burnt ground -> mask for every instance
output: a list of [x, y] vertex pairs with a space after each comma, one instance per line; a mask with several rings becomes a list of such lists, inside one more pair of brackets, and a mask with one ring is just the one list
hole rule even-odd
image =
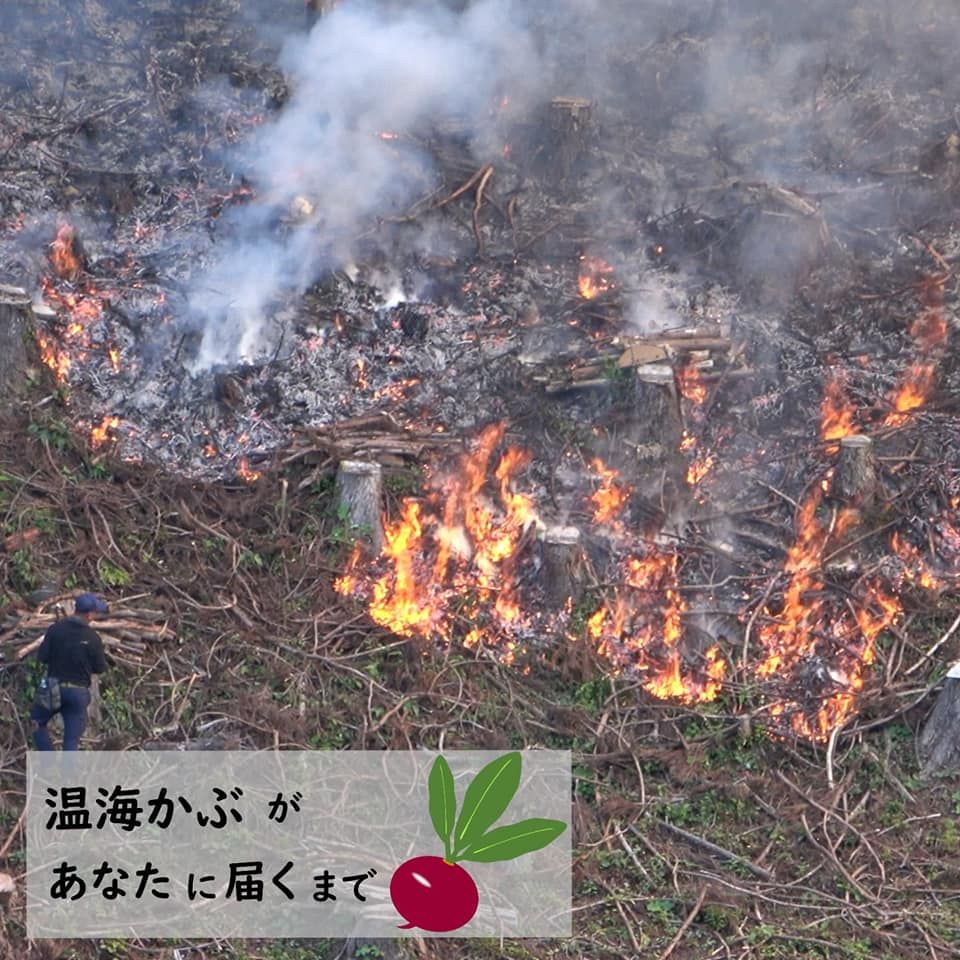
[[[509, 98], [481, 132], [458, 115], [415, 124], [379, 146], [409, 188], [336, 239], [350, 249], [298, 289], [276, 290], [247, 359], [226, 344], [214, 367], [199, 366], [205, 327], [190, 310], [195, 274], [249, 229], [248, 211], [267, 235], [327, 241], [309, 189], [269, 198], [234, 148], [266, 129], [291, 103], [290, 81], [274, 64], [282, 37], [303, 23], [298, 3], [273, 13], [266, 31], [255, 4], [45, 2], [3, 32], [2, 280], [39, 292], [58, 224], [71, 222], [84, 244], [84, 273], [53, 281], [55, 311], [39, 321], [73, 361], [67, 378], [13, 413], [3, 429], [4, 534], [39, 532], [1, 555], [10, 617], [36, 589], [94, 584], [116, 596], [146, 595], [177, 624], [178, 646], [116, 655], [96, 742], [117, 749], [202, 737], [211, 729], [229, 746], [344, 749], [447, 745], [572, 747], [576, 757], [576, 941], [572, 944], [416, 944], [422, 956], [663, 955], [678, 957], [948, 956], [957, 951], [959, 881], [956, 784], [921, 784], [912, 742], [958, 639], [925, 656], [955, 618], [957, 560], [941, 531], [960, 495], [957, 417], [958, 152], [955, 14], [944, 5], [808, 7], [740, 2], [679, 11], [652, 7], [609, 45], [590, 30], [591, 6], [567, 12], [546, 94], [594, 97], [593, 126], [568, 168], [558, 172], [544, 98]], [[825, 577], [838, 598], [878, 573], [899, 589], [905, 614], [883, 638], [857, 717], [838, 737], [829, 787], [823, 747], [769, 736], [753, 717], [765, 694], [744, 669], [714, 702], [694, 711], [652, 700], [631, 677], [614, 678], [580, 635], [532, 647], [528, 674], [484, 654], [388, 636], [332, 591], [350, 539], [331, 507], [330, 461], [315, 429], [380, 410], [420, 433], [468, 441], [484, 423], [506, 419], [511, 440], [535, 454], [522, 480], [547, 518], [586, 524], [584, 462], [600, 454], [636, 486], [632, 520], [659, 514], [683, 548], [683, 583], [704, 596], [694, 612], [736, 661], [750, 615], [760, 613], [791, 544], [797, 505], [833, 461], [817, 415], [830, 370], [842, 372], [859, 428], [875, 436], [882, 494]], [[546, 393], [543, 387], [625, 335], [686, 327], [730, 338], [738, 361], [718, 361], [698, 442], [719, 458], [695, 500], [630, 376], [608, 364], [598, 388]], [[16, 903], [4, 926], [10, 956], [161, 956], [174, 945], [24, 945]], [[4, 724], [4, 821], [12, 836], [7, 865], [23, 868], [16, 823], [22, 790], [23, 728]], [[890, 398], [913, 361], [935, 361], [935, 382], [923, 406], [891, 425]], [[889, 552], [892, 531], [928, 554], [942, 581], [933, 593], [911, 587]], [[599, 255], [614, 267], [615, 288], [589, 302], [576, 295], [580, 255]], [[391, 513], [418, 487], [422, 454], [387, 457]], [[681, 840], [662, 820], [714, 841], [773, 872], [764, 880]], [[323, 956], [324, 945], [203, 946], [196, 956]], [[933, 298], [949, 334], [926, 354], [910, 329]], [[9, 665], [2, 677], [12, 716], [24, 717], [29, 667]], [[63, 298], [94, 302], [96, 317], [74, 338]], [[91, 449], [84, 434], [106, 415], [120, 418], [108, 447]], [[263, 475], [252, 485], [236, 479], [241, 457]], [[605, 16], [617, 22], [629, 5], [613, 4]], [[482, 195], [475, 176], [494, 165]]]

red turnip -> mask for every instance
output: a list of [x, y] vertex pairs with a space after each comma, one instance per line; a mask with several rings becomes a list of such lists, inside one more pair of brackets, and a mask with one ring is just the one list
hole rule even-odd
[[479, 900], [477, 888], [469, 873], [457, 864], [451, 863], [438, 856], [419, 856], [406, 861], [395, 870], [390, 882], [390, 895], [396, 909], [408, 922], [400, 926], [401, 929], [419, 928], [431, 932], [446, 932], [457, 929], [470, 921], [476, 912]]

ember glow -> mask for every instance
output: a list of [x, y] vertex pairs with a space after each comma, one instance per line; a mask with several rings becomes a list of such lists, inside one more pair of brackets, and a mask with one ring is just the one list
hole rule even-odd
[[924, 589], [934, 591], [940, 588], [941, 584], [939, 579], [929, 567], [918, 549], [895, 532], [891, 539], [891, 548], [903, 563], [903, 573], [904, 579], [919, 586]]
[[616, 672], [629, 668], [644, 678], [643, 687], [656, 698], [690, 704], [715, 700], [721, 690], [726, 664], [715, 644], [704, 653], [701, 664], [689, 665], [683, 661], [679, 648], [683, 633], [683, 617], [688, 609], [679, 590], [677, 553], [651, 550], [643, 557], [631, 557], [625, 564], [623, 585], [612, 599], [598, 610], [588, 621], [587, 629], [599, 652], [611, 661]]
[[578, 288], [581, 298], [588, 300], [593, 299], [615, 287], [612, 277], [613, 267], [602, 259], [584, 254], [580, 259], [578, 281]]

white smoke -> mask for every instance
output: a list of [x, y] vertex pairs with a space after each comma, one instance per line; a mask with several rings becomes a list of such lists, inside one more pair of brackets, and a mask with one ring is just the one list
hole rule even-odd
[[[239, 160], [257, 190], [254, 201], [219, 220], [215, 257], [193, 279], [189, 301], [191, 320], [204, 331], [197, 367], [251, 358], [265, 349], [270, 310], [279, 297], [300, 294], [324, 272], [353, 259], [357, 238], [382, 218], [400, 214], [440, 185], [423, 142], [434, 126], [465, 135], [478, 166], [499, 156], [497, 104], [507, 94], [513, 116], [535, 117], [530, 109], [554, 96], [575, 95], [599, 99], [611, 128], [636, 130], [638, 155], [669, 157], [669, 139], [679, 137], [687, 172], [699, 137], [700, 164], [692, 170], [701, 187], [709, 177], [793, 183], [818, 166], [823, 144], [849, 145], [858, 83], [877, 83], [874, 73], [890, 71], [890, 97], [901, 85], [936, 88], [948, 104], [960, 94], [960, 76], [952, 67], [951, 27], [960, 27], [956, 0], [919, 0], [909, 8], [863, 0], [662, 0], [461, 0], [459, 13], [437, 0], [343, 0], [307, 34], [287, 40], [280, 62], [294, 92], [276, 119], [264, 125]], [[790, 251], [772, 250], [762, 232], [744, 246], [755, 273], [776, 269], [791, 277]], [[632, 305], [631, 320], [639, 329], [655, 329], [671, 322], [669, 303], [655, 290]], [[912, 139], [908, 131], [869, 125], [871, 152], [890, 155]], [[665, 184], [651, 182], [650, 190], [683, 202], [691, 174], [669, 177]], [[625, 194], [612, 189], [609, 214], [596, 201], [593, 215], [598, 227], [623, 215]], [[849, 69], [842, 89], [823, 87], [829, 64]], [[656, 58], [645, 53], [659, 44], [670, 73], [661, 76]], [[269, 17], [273, 7], [267, 0], [251, 0], [251, 7]], [[399, 133], [400, 139], [381, 140], [380, 133]], [[664, 149], [647, 148], [642, 138], [648, 138]]]
[[[529, 35], [505, 0], [483, 0], [461, 16], [429, 3], [414, 10], [390, 11], [381, 5], [350, 1], [319, 21], [308, 37], [289, 41], [281, 59], [294, 93], [279, 116], [260, 130], [245, 159], [258, 196], [225, 224], [235, 234], [220, 244], [218, 256], [194, 283], [189, 302], [190, 313], [203, 324], [203, 338], [196, 364], [198, 369], [255, 355], [260, 347], [265, 315], [278, 293], [300, 293], [324, 271], [348, 259], [358, 232], [369, 217], [401, 214], [417, 196], [433, 188], [428, 155], [406, 140], [382, 140], [379, 134], [423, 130], [439, 120], [457, 124], [480, 145], [499, 91], [509, 85], [511, 98], [529, 96], [534, 87], [525, 78], [537, 76], [537, 59]], [[279, 231], [278, 224], [297, 198], [307, 198], [313, 213]]]

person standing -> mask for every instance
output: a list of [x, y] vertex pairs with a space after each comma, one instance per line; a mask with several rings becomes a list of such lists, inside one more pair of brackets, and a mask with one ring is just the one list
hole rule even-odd
[[37, 652], [37, 660], [47, 665], [47, 673], [58, 680], [61, 692], [61, 705], [57, 712], [36, 704], [31, 708], [30, 717], [35, 723], [33, 738], [38, 751], [53, 751], [54, 747], [46, 725], [58, 711], [62, 715], [64, 730], [63, 751], [76, 751], [87, 723], [87, 711], [91, 701], [90, 687], [92, 675], [104, 672], [106, 665], [102, 641], [99, 635], [91, 626], [96, 617], [110, 612], [107, 603], [92, 593], [82, 593], [76, 598], [74, 614], [56, 622], [49, 627]]

